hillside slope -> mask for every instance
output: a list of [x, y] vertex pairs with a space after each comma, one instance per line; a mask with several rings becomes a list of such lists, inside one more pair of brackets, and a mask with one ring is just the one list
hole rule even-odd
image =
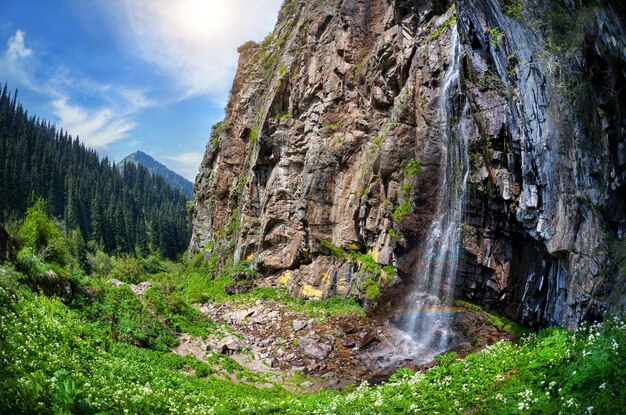
[[141, 255], [156, 252], [173, 259], [185, 250], [190, 238], [191, 225], [186, 209], [186, 199], [180, 192], [172, 188], [160, 177], [153, 176], [142, 166], [133, 166], [121, 172], [106, 158], [100, 159], [97, 153], [63, 130], [57, 130], [53, 124], [29, 115], [18, 101], [16, 96], [11, 97], [5, 87], [0, 97], [0, 223], [22, 219], [28, 207], [33, 205], [39, 197], [47, 200], [47, 213], [63, 223], [63, 229], [68, 235], [75, 231], [79, 231], [81, 245], [93, 241], [108, 253], [137, 253]]
[[125, 158], [116, 164], [118, 168], [123, 169], [123, 166], [128, 162], [142, 165], [153, 174], [163, 177], [166, 182], [175, 189], [179, 190], [186, 198], [190, 200], [193, 199], [193, 183], [183, 177], [177, 173], [171, 170], [147, 154], [141, 151], [138, 151], [125, 157]]

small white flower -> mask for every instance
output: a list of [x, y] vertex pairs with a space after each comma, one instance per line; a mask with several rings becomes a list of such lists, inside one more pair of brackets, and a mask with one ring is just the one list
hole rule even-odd
[[586, 408], [588, 414], [591, 414], [593, 409], [593, 406], [590, 406]]
[[603, 390], [606, 389], [606, 383], [604, 383], [600, 385], [599, 388], [599, 389]]

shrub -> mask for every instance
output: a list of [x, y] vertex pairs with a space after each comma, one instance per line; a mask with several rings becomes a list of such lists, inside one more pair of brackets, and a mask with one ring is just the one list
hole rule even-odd
[[489, 39], [491, 44], [494, 48], [499, 46], [503, 43], [502, 42], [504, 35], [502, 31], [499, 28], [495, 27], [489, 30]]
[[237, 52], [241, 54], [242, 53], [258, 48], [259, 45], [256, 42], [252, 41], [248, 41], [241, 45], [237, 48]]
[[32, 207], [27, 210], [26, 217], [18, 233], [19, 242], [21, 246], [32, 248], [41, 259], [57, 262], [63, 266], [69, 261], [69, 252], [65, 241], [56, 225], [47, 215], [47, 205], [43, 199], [39, 198]]
[[105, 275], [112, 271], [113, 266], [113, 262], [110, 256], [108, 255], [100, 249], [98, 249], [93, 253], [86, 253], [87, 261], [91, 270], [97, 274], [101, 275]]
[[392, 218], [395, 223], [400, 223], [405, 217], [409, 216], [412, 212], [408, 199], [404, 199], [404, 200], [400, 205], [396, 207], [392, 214]]
[[445, 21], [435, 29], [435, 31], [431, 33], [429, 37], [429, 41], [437, 40], [445, 30], [446, 28], [450, 26], [456, 22], [457, 18], [456, 14], [454, 14], [451, 16]]
[[376, 299], [380, 294], [380, 288], [378, 283], [374, 279], [370, 277], [361, 283], [361, 288], [364, 292], [365, 300], [371, 300]]
[[31, 247], [27, 247], [22, 249], [18, 252], [17, 258], [17, 262], [21, 270], [30, 276], [37, 276], [42, 275], [47, 269], [46, 264], [42, 261]]
[[419, 162], [415, 159], [412, 159], [408, 161], [402, 166], [401, 171], [407, 176], [412, 177], [416, 177], [420, 175], [421, 173], [421, 166]]
[[522, 20], [522, 14], [524, 7], [523, 0], [500, 0], [500, 4], [503, 12], [507, 17], [513, 18], [518, 20]]
[[122, 255], [122, 256], [115, 258], [113, 262], [113, 266], [109, 274], [109, 278], [114, 278], [132, 284], [136, 284], [145, 280], [147, 276], [146, 270], [141, 260], [133, 256], [127, 255]]

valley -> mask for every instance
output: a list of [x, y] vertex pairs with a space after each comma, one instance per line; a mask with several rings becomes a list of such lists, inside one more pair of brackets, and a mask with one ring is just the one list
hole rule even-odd
[[[31, 114], [5, 83], [0, 99], [0, 413], [15, 414], [521, 414], [621, 414], [626, 406], [626, 94], [626, 7], [607, 0], [284, 0], [273, 31], [260, 41], [240, 44], [237, 65], [222, 120], [214, 123], [202, 154], [185, 138], [195, 109], [226, 92], [201, 88], [184, 35], [194, 34], [193, 45], [214, 43], [204, 21], [182, 26], [177, 19], [207, 11], [227, 21], [227, 10], [249, 13], [237, 2], [211, 7], [184, 0], [176, 10], [155, 1], [150, 10], [138, 3], [107, 13], [132, 13], [125, 37], [135, 30], [138, 41], [166, 26], [140, 29], [143, 13], [182, 30], [158, 36], [161, 52], [175, 55], [135, 62], [158, 91], [172, 87], [161, 80], [171, 64], [192, 86], [176, 95], [151, 99], [141, 91], [84, 81], [79, 103], [104, 91], [109, 95], [86, 124], [75, 121], [89, 113], [57, 91], [61, 70], [38, 93], [54, 97], [52, 114], [61, 126]], [[38, 43], [28, 46], [20, 28], [9, 38], [4, 64], [36, 59]], [[183, 177], [134, 146], [149, 146], [187, 174]], [[94, 133], [97, 151], [67, 128], [67, 114], [77, 130]], [[129, 156], [116, 164], [107, 157], [116, 143]], [[105, 141], [96, 125], [108, 117], [111, 127]], [[201, 157], [194, 185], [185, 178]], [[179, 125], [172, 128], [169, 110], [178, 113]], [[204, 57], [212, 63], [227, 66], [216, 55]], [[36, 92], [31, 81], [25, 102]], [[165, 130], [169, 139], [152, 143]], [[35, 72], [23, 71], [19, 83]], [[223, 78], [211, 78], [212, 88]]]

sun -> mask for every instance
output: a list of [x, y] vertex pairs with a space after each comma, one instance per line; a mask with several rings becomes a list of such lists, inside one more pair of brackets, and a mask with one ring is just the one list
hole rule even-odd
[[202, 38], [214, 36], [220, 34], [225, 30], [229, 15], [228, 7], [223, 0], [177, 0], [173, 9], [173, 16], [176, 28], [179, 32], [189, 36]]

